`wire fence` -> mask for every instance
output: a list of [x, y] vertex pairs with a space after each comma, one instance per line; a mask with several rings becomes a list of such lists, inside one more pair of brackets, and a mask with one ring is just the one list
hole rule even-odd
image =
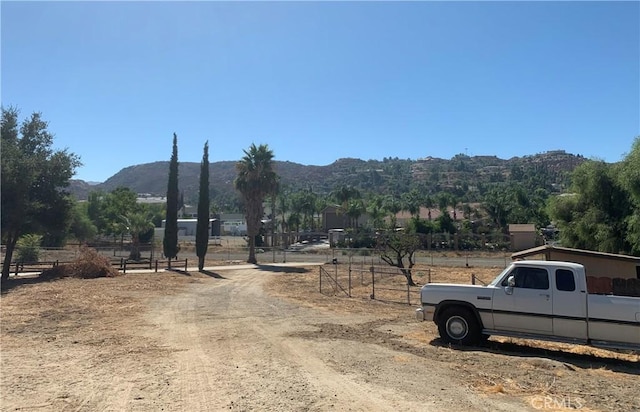
[[319, 266], [319, 293], [337, 296], [350, 297], [406, 304], [410, 305], [419, 301], [419, 286], [410, 286], [405, 275], [399, 270], [389, 267], [370, 266], [366, 269], [352, 263], [340, 264], [336, 262], [333, 266]]

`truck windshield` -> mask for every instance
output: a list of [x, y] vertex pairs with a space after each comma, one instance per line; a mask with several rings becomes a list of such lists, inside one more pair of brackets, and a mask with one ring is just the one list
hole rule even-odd
[[512, 268], [512, 265], [510, 265], [504, 269], [494, 280], [490, 282], [488, 286], [498, 286], [506, 274], [510, 272]]

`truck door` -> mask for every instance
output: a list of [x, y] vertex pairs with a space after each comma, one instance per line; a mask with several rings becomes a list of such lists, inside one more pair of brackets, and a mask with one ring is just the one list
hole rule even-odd
[[587, 295], [586, 286], [579, 282], [574, 271], [567, 269], [555, 269], [555, 279], [553, 287], [553, 327], [554, 335], [579, 339], [587, 339], [586, 304]]
[[[542, 334], [553, 334], [553, 310], [552, 290], [550, 286], [548, 269], [537, 267], [520, 266], [514, 268], [503, 280], [500, 288], [494, 292], [493, 301], [493, 310], [494, 328], [500, 330]], [[516, 285], [510, 287], [508, 280], [512, 275]]]

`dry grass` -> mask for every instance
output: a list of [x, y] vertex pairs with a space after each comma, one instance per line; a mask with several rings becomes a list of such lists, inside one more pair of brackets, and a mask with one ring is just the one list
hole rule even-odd
[[[358, 272], [351, 270], [351, 297], [347, 296], [342, 289], [332, 287], [324, 275], [323, 293], [319, 292], [320, 267], [309, 267], [305, 273], [284, 274], [273, 277], [264, 287], [271, 293], [296, 302], [298, 304], [338, 312], [358, 314], [377, 313], [381, 319], [404, 318], [409, 319], [413, 308], [419, 305], [419, 287], [411, 287], [410, 292], [410, 304], [407, 304], [406, 282], [404, 276], [382, 276], [376, 279], [375, 299], [371, 299], [372, 290], [370, 273], [366, 272], [362, 278]], [[594, 347], [553, 342], [492, 336], [491, 340], [510, 347], [529, 348], [538, 352], [543, 351], [582, 357], [582, 356], [626, 362], [640, 362], [640, 354], [611, 351]], [[489, 268], [416, 267], [414, 279], [418, 284], [426, 284], [430, 276], [431, 282], [444, 283], [471, 284], [471, 273], [488, 283], [499, 273], [501, 269]], [[437, 336], [437, 331], [434, 325], [430, 323], [423, 326], [417, 331], [408, 333], [404, 338], [417, 344], [427, 344]], [[348, 292], [349, 267], [344, 264], [322, 266], [334, 279], [337, 272], [338, 281]], [[606, 369], [594, 369], [592, 373], [607, 374]], [[508, 384], [502, 383], [503, 389], [510, 388]], [[553, 372], [563, 374], [562, 369]], [[480, 383], [482, 387], [487, 383]]]
[[[413, 307], [417, 306], [417, 287], [412, 289], [412, 305], [393, 303], [406, 297], [404, 277], [398, 276], [382, 276], [377, 282], [376, 298], [383, 296], [382, 287], [399, 290], [384, 292], [395, 294], [387, 302], [371, 298], [370, 272], [361, 278], [360, 273], [352, 271], [352, 298], [330, 287], [319, 294], [320, 267], [307, 267], [305, 272], [277, 273], [265, 283], [265, 289], [270, 293], [306, 306], [347, 315], [356, 314], [373, 314], [385, 324], [383, 332], [378, 331], [379, 322], [325, 327], [327, 336], [360, 336], [363, 342], [385, 345], [399, 352], [394, 358], [400, 368], [416, 356], [427, 357], [430, 361], [448, 363], [472, 389], [488, 396], [516, 396], [533, 402], [584, 399], [581, 411], [593, 406], [599, 410], [611, 410], [602, 394], [623, 400], [622, 405], [628, 407], [636, 403], [630, 397], [635, 391], [627, 388], [638, 376], [627, 371], [640, 361], [640, 356], [613, 352], [584, 346], [494, 337], [486, 349], [459, 350], [434, 343], [438, 332], [432, 323], [417, 324], [412, 317]], [[65, 345], [80, 342], [93, 346], [97, 351], [110, 345], [116, 348], [104, 361], [110, 361], [131, 351], [146, 351], [155, 356], [163, 350], [135, 343], [127, 331], [144, 326], [139, 317], [131, 315], [145, 311], [148, 299], [178, 292], [187, 284], [208, 281], [209, 277], [198, 273], [182, 274], [163, 272], [120, 276], [115, 278], [81, 279], [72, 278], [21, 285], [2, 295], [2, 313], [12, 321], [2, 323], [2, 345], [21, 347], [54, 341]], [[431, 272], [431, 282], [470, 283], [472, 272], [485, 281], [491, 280], [501, 269], [437, 267], [416, 267], [414, 281], [425, 284]], [[348, 264], [322, 266], [333, 275], [337, 272], [340, 283], [347, 285], [349, 275]], [[544, 411], [561, 410], [551, 401], [548, 407], [542, 404]]]

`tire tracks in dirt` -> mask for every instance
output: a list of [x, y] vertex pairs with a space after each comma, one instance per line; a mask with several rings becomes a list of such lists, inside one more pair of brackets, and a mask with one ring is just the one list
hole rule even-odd
[[[457, 410], [514, 410], [514, 403], [480, 400], [477, 395], [455, 382], [448, 368], [429, 363], [426, 359], [399, 353], [379, 345], [338, 340], [305, 338], [303, 332], [314, 332], [322, 324], [358, 324], [372, 321], [374, 317], [359, 315], [345, 316], [300, 306], [269, 296], [263, 292], [262, 285], [266, 277], [279, 275], [254, 269], [224, 271], [224, 279], [207, 279], [203, 282], [189, 285], [186, 291], [170, 297], [164, 297], [154, 301], [147, 319], [155, 326], [150, 333], [169, 347], [177, 367], [170, 379], [173, 399], [170, 410], [250, 410], [273, 411], [287, 410], [316, 411], [332, 409], [350, 411], [422, 411], [450, 409], [453, 401]], [[430, 380], [420, 376], [428, 372], [433, 375]], [[375, 370], [375, 374], [371, 374], [372, 362]]]

